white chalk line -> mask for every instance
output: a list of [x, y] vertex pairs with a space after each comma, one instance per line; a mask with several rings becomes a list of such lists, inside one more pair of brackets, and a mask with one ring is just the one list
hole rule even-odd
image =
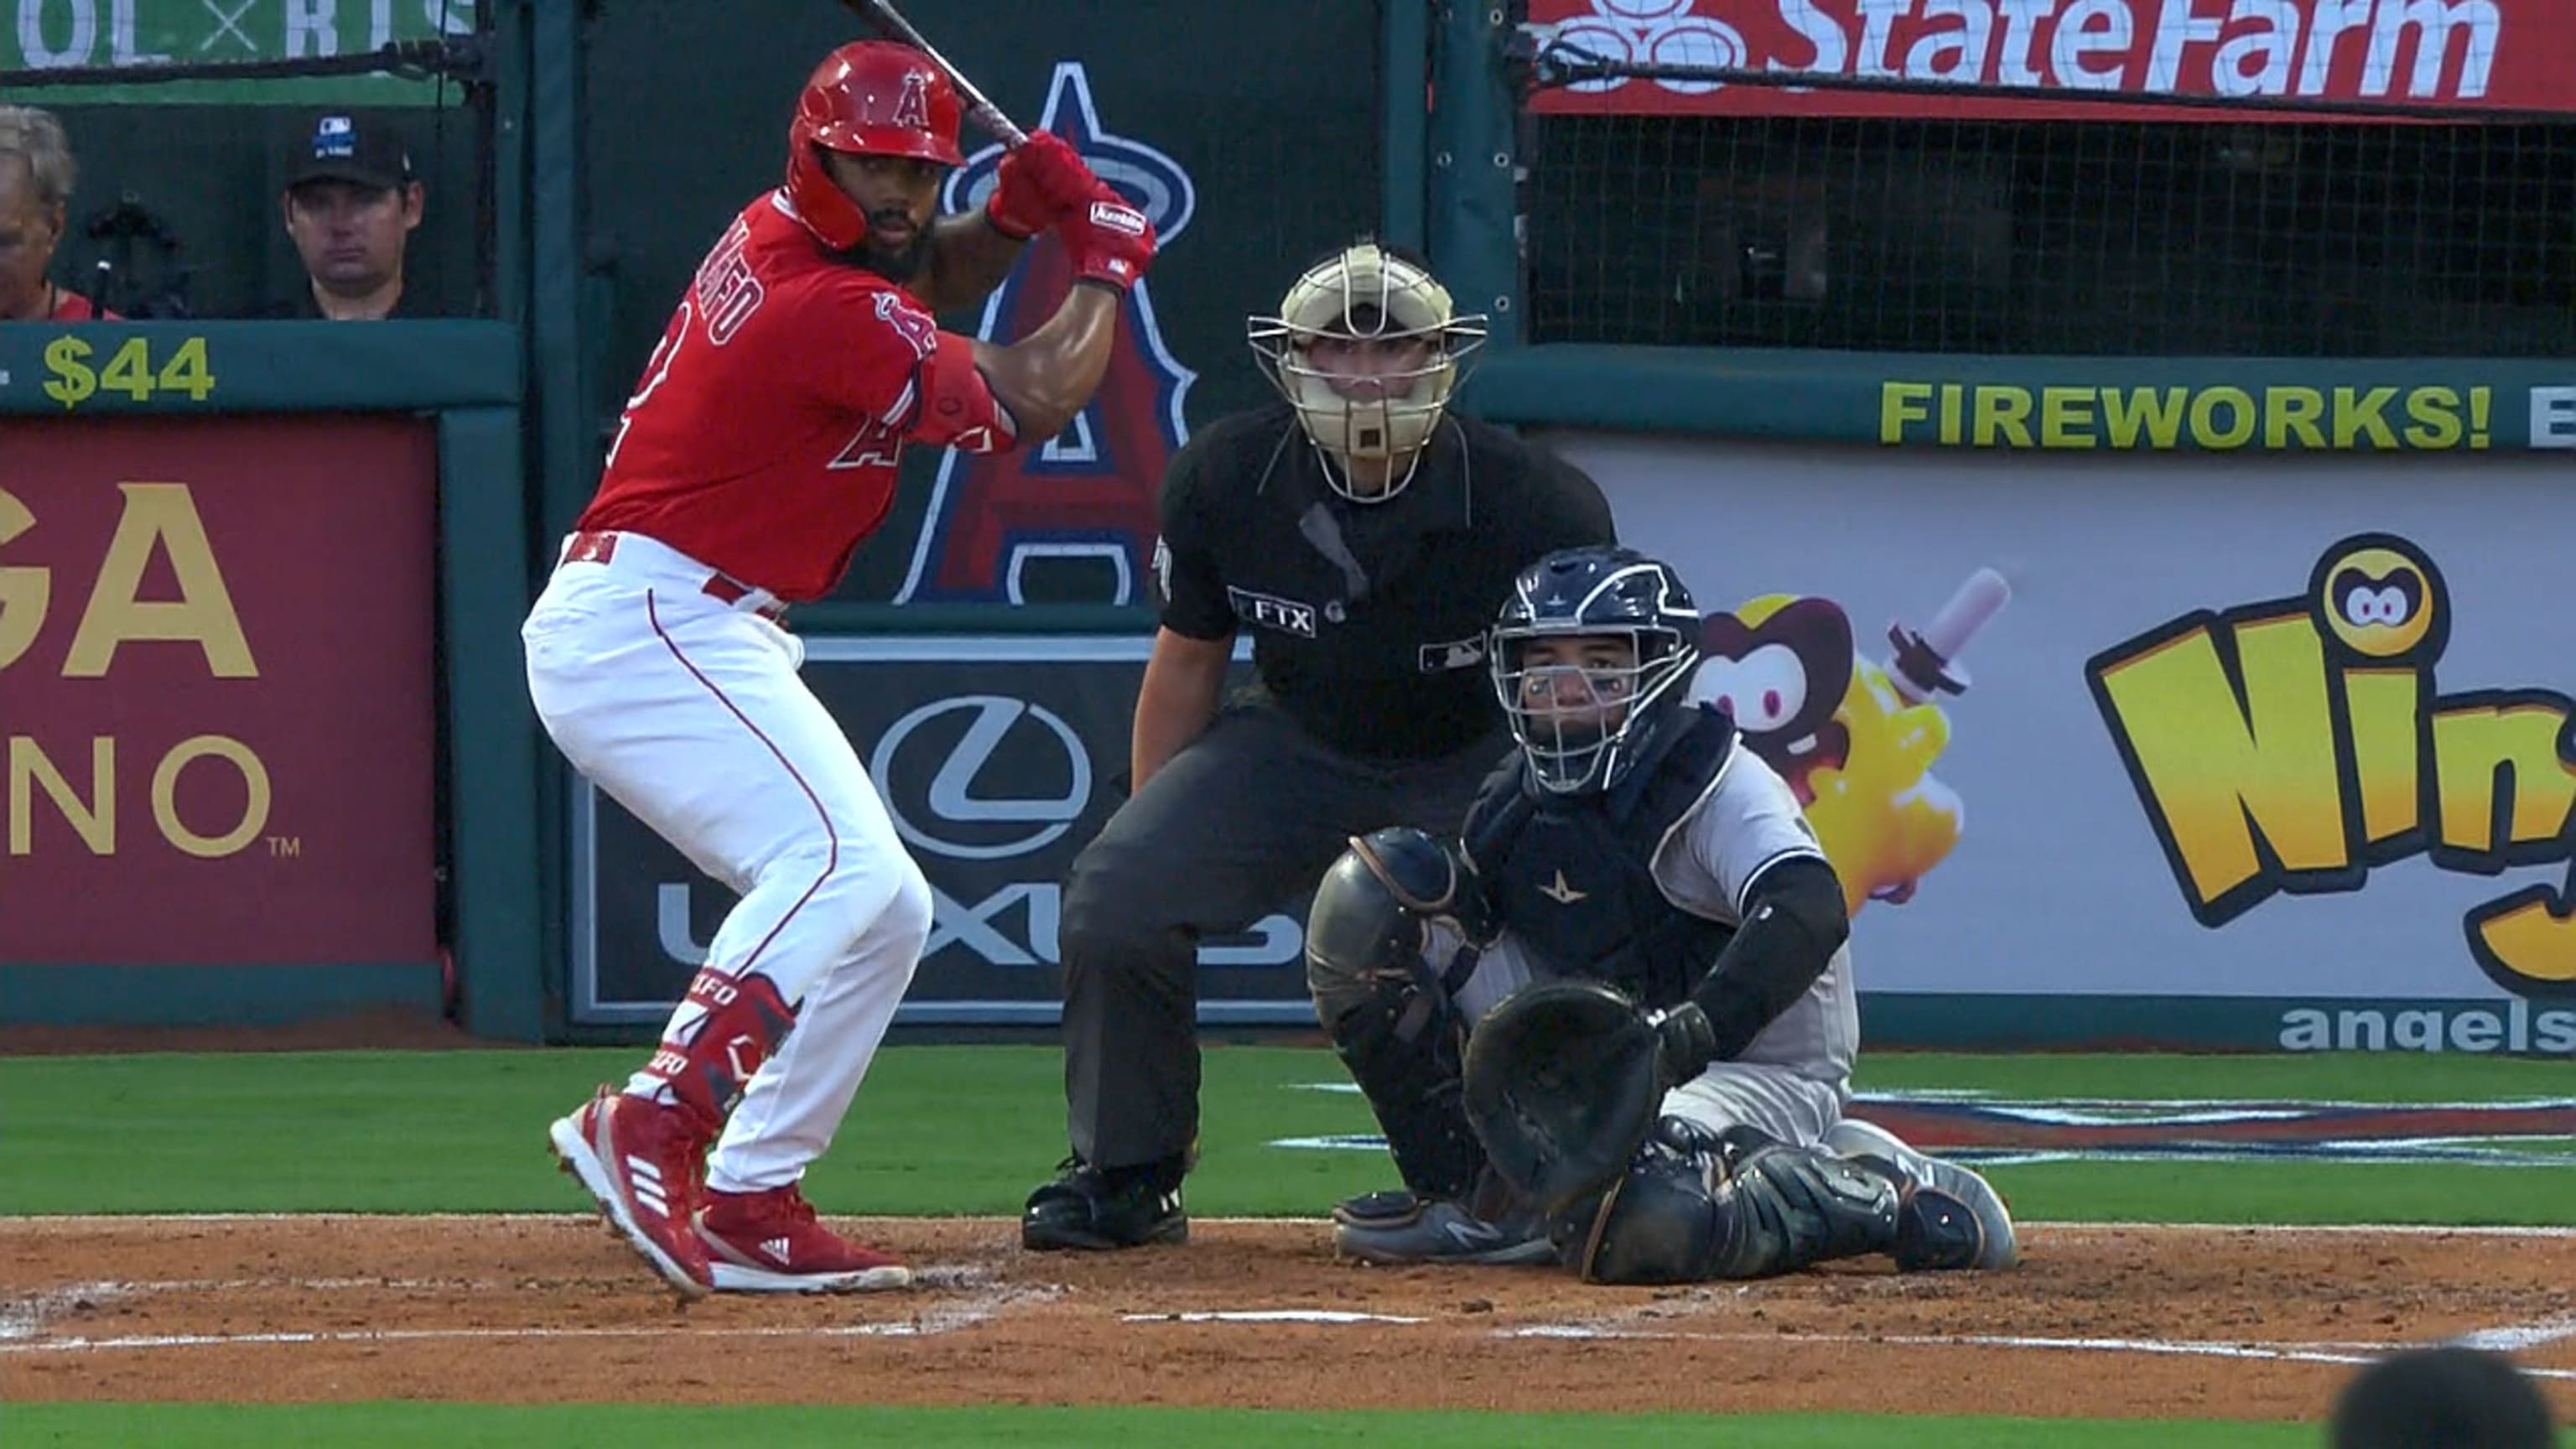
[[2461, 1346], [2507, 1352], [2542, 1346], [2576, 1337], [2576, 1314], [2567, 1314], [2537, 1323], [2474, 1331], [2449, 1340]]
[[[1541, 1339], [1682, 1341], [1727, 1344], [1805, 1344], [1939, 1348], [1959, 1347], [2071, 1351], [2311, 1362], [2345, 1365], [2364, 1364], [2411, 1345], [2400, 1343], [2271, 1343], [2109, 1338], [2067, 1338], [1995, 1335], [1933, 1335], [1774, 1333], [1764, 1334], [1633, 1329], [1557, 1323], [1498, 1331], [1498, 1336]], [[2525, 1368], [2536, 1377], [2576, 1380], [2576, 1369]]]
[[[341, 1292], [346, 1289], [463, 1289], [486, 1293], [519, 1285], [498, 1279], [164, 1279], [155, 1282], [102, 1279], [0, 1304], [0, 1354], [45, 1354], [89, 1348], [202, 1348], [220, 1343], [395, 1343], [425, 1338], [628, 1338], [660, 1332], [633, 1328], [370, 1328], [366, 1330], [280, 1330], [274, 1333], [148, 1333], [112, 1338], [44, 1338], [44, 1324], [69, 1312], [151, 1294], [279, 1289], [285, 1292]], [[900, 1323], [855, 1323], [837, 1328], [697, 1328], [698, 1336], [792, 1336], [805, 1332], [826, 1338], [928, 1338], [989, 1321], [1006, 1310], [1062, 1296], [1056, 1284], [992, 1284], [992, 1271], [974, 1266], [934, 1266], [919, 1272], [923, 1287], [988, 1287], [964, 1302], [942, 1302]]]
[[46, 1322], [86, 1303], [93, 1304], [121, 1296], [129, 1285], [103, 1280], [61, 1286], [26, 1298], [0, 1302], [0, 1344], [32, 1338], [40, 1332]]
[[[962, 1304], [937, 1306], [911, 1320], [834, 1326], [519, 1328], [301, 1331], [41, 1338], [45, 1322], [79, 1306], [145, 1294], [271, 1288], [304, 1291], [463, 1289], [482, 1292], [514, 1285], [496, 1279], [303, 1278], [83, 1282], [0, 1304], [0, 1354], [71, 1353], [230, 1346], [656, 1338], [829, 1339], [926, 1336], [954, 1332], [992, 1320], [1008, 1309], [1060, 1297], [1059, 1286], [995, 1287]], [[1634, 1328], [1598, 1320], [1494, 1330], [1502, 1338], [1677, 1340], [1716, 1343], [1806, 1343], [2076, 1351], [2362, 1364], [2404, 1345], [2355, 1342], [2267, 1343], [1984, 1335], [1753, 1334]], [[2030, 1223], [2022, 1225], [2071, 1234], [2237, 1232], [2268, 1236], [2387, 1234], [2403, 1236], [2576, 1237], [2576, 1228], [2503, 1226]], [[11, 1223], [140, 1227], [174, 1223], [383, 1222], [377, 1214], [215, 1213], [180, 1215], [93, 1215], [0, 1219], [0, 1233]], [[1403, 1316], [1303, 1310], [1235, 1310], [1172, 1314], [1127, 1314], [1123, 1322], [1383, 1324], [1399, 1326], [1427, 1321]], [[2440, 1341], [2510, 1352], [2576, 1338], [2576, 1313], [2534, 1323], [2481, 1329]], [[592, 1224], [592, 1214], [402, 1214], [400, 1221], [474, 1223], [497, 1222]], [[925, 1286], [965, 1286], [990, 1280], [990, 1269], [967, 1266], [924, 1269]], [[1202, 1218], [1211, 1223], [1321, 1225], [1322, 1219]], [[2576, 1370], [2529, 1368], [2536, 1377], [2576, 1380]]]
[[292, 1331], [222, 1334], [133, 1335], [101, 1338], [73, 1337], [0, 1344], [0, 1355], [265, 1345], [380, 1344], [411, 1342], [473, 1340], [561, 1340], [623, 1338], [805, 1338], [900, 1337], [925, 1335], [926, 1330], [908, 1321], [820, 1327], [663, 1328], [659, 1327], [547, 1328], [475, 1328], [400, 1330]]
[[[456, 1225], [497, 1224], [597, 1226], [596, 1212], [496, 1213], [212, 1212], [183, 1214], [0, 1215], [0, 1237], [18, 1228], [97, 1228], [290, 1223], [367, 1226], [393, 1224]], [[2231, 1232], [2273, 1236], [2309, 1234], [2496, 1237], [2545, 1239], [2576, 1238], [2576, 1226], [2397, 1224], [2286, 1224], [2057, 1221], [2018, 1220], [2022, 1229], [2054, 1233], [2190, 1233]], [[1015, 1226], [1013, 1219], [845, 1214], [833, 1216], [852, 1222], [963, 1226]], [[1330, 1217], [1256, 1216], [1213, 1216], [1193, 1214], [1194, 1223], [1222, 1226], [1329, 1227]]]
[[1172, 1322], [1195, 1323], [1268, 1323], [1291, 1322], [1333, 1325], [1382, 1324], [1416, 1324], [1429, 1321], [1421, 1317], [1332, 1310], [1279, 1309], [1275, 1310], [1220, 1310], [1122, 1314], [1119, 1321], [1130, 1323]]
[[[450, 1341], [552, 1341], [677, 1338], [700, 1339], [819, 1340], [929, 1336], [983, 1322], [992, 1314], [960, 1311], [950, 1323], [934, 1324], [931, 1320], [827, 1326], [526, 1328], [307, 1331], [83, 1337], [0, 1343], [0, 1355], [76, 1353], [277, 1345], [370, 1345]], [[1680, 1341], [1737, 1345], [1780, 1344], [2062, 1351], [2300, 1362], [2347, 1366], [2366, 1364], [2408, 1345], [2364, 1342], [2278, 1343], [1994, 1335], [1766, 1334], [1639, 1329], [1558, 1324], [1493, 1330], [1489, 1337], [1509, 1339]], [[1366, 1326], [1419, 1324], [1423, 1319], [1291, 1310], [1246, 1310], [1214, 1313], [1122, 1315], [1122, 1322], [1265, 1323], [1292, 1321]], [[2524, 1367], [2538, 1378], [2576, 1380], [2576, 1370]]]
[[519, 1280], [463, 1278], [411, 1279], [384, 1277], [343, 1277], [339, 1278], [246, 1278], [144, 1281], [100, 1280], [50, 1289], [25, 1298], [0, 1300], [0, 1343], [33, 1337], [46, 1322], [72, 1312], [120, 1300], [150, 1295], [275, 1290], [300, 1292], [447, 1290], [481, 1293], [512, 1288]]

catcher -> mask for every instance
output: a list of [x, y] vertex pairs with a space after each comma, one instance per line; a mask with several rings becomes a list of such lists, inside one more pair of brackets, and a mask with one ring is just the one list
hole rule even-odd
[[1482, 788], [1457, 845], [1402, 827], [1356, 839], [1319, 888], [1307, 927], [1308, 978], [1319, 1016], [1382, 1124], [1406, 1190], [1368, 1194], [1335, 1208], [1337, 1250], [1365, 1262], [1565, 1263], [1597, 1283], [1665, 1283], [1766, 1277], [1836, 1258], [1885, 1252], [1903, 1269], [2007, 1268], [2018, 1258], [2006, 1204], [1976, 1172], [1920, 1153], [1881, 1128], [1843, 1116], [1859, 1032], [1841, 888], [1786, 783], [1737, 739], [1726, 713], [1684, 699], [1700, 655], [1701, 615], [1672, 568], [1624, 547], [1554, 552], [1521, 574], [1491, 633], [1488, 667], [1520, 749]]

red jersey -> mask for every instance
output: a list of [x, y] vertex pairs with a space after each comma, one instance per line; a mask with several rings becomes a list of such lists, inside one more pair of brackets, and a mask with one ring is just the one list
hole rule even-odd
[[98, 306], [91, 299], [72, 292], [57, 289], [47, 320], [58, 321], [119, 321], [126, 320], [118, 314]]
[[640, 532], [782, 600], [807, 602], [831, 592], [892, 505], [901, 450], [906, 441], [987, 453], [1013, 441], [965, 338], [941, 332], [922, 305], [895, 282], [831, 258], [775, 190], [749, 205], [703, 261], [623, 412], [599, 488], [577, 528]]

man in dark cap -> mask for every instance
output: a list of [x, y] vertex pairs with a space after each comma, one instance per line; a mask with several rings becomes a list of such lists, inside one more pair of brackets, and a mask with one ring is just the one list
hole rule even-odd
[[417, 288], [407, 285], [405, 255], [409, 238], [422, 220], [425, 194], [408, 149], [383, 121], [360, 113], [334, 111], [317, 115], [297, 143], [282, 200], [283, 223], [299, 254], [308, 283], [264, 314], [272, 317], [341, 320], [369, 320], [436, 315]]

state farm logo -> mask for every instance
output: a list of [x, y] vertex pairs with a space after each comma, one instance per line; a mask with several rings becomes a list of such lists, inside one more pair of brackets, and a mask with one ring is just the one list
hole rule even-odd
[[1036, 853], [1069, 832], [1090, 800], [1093, 771], [1087, 749], [1075, 729], [1057, 713], [1014, 697], [981, 694], [952, 697], [919, 707], [902, 716], [880, 737], [870, 760], [870, 773], [900, 837], [920, 850], [955, 859], [998, 860]]
[[[1557, 40], [1601, 59], [1660, 65], [1741, 68], [1748, 64], [1745, 37], [1727, 23], [1694, 13], [1694, 0], [1590, 0], [1594, 15], [1565, 21], [1557, 32]], [[1722, 82], [1664, 79], [1654, 83], [1677, 94], [1697, 94], [1720, 89]], [[1615, 90], [1624, 80], [1587, 81], [1568, 88], [1581, 94]]]
[[[1605, 60], [1978, 84], [2155, 94], [2468, 101], [2486, 99], [2503, 46], [2506, 8], [2492, 0], [1532, 0], [1532, 20], [1553, 43]], [[1573, 92], [1611, 91], [1631, 84], [1691, 95], [1718, 89], [1716, 81], [1622, 79], [1571, 85]]]

